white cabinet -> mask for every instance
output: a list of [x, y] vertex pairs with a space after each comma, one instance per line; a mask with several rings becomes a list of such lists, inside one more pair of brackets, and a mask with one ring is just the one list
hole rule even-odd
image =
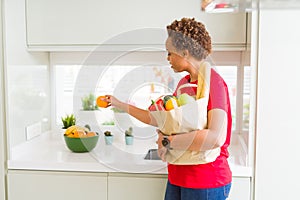
[[[163, 200], [165, 193], [167, 181], [167, 175], [153, 174], [112, 173], [91, 173], [69, 172], [30, 171], [14, 170], [8, 170], [8, 200], [18, 200], [22, 199], [39, 200], [70, 200], [68, 199], [77, 200], [87, 199], [90, 200], [141, 200]], [[230, 193], [229, 200], [250, 200], [251, 194], [251, 182], [249, 177], [233, 177], [232, 187]]]
[[[164, 198], [167, 181], [167, 175], [146, 175], [124, 174], [114, 174], [108, 176], [108, 200], [121, 200], [119, 199], [128, 200], [141, 200], [139, 199], [148, 200], [163, 200]], [[233, 177], [231, 190], [228, 200], [250, 200], [251, 194], [251, 182], [249, 177]]]
[[128, 200], [142, 199], [145, 200], [156, 200], [163, 199], [167, 181], [167, 175], [128, 174], [118, 173], [89, 173], [67, 172], [57, 172], [35, 171], [9, 170], [8, 175], [8, 200], [15, 200], [25, 199], [36, 200], [72, 200], [80, 200], [84, 199], [93, 200], [121, 200], [119, 199]]
[[26, 0], [26, 7], [27, 42], [29, 49], [40, 48], [51, 49], [51, 47], [77, 46], [78, 47], [95, 46], [101, 44], [105, 44], [113, 49], [117, 49], [121, 46], [139, 45], [149, 45], [162, 48], [166, 38], [166, 25], [177, 19], [184, 17], [194, 17], [198, 20], [204, 22], [212, 37], [214, 45], [233, 47], [243, 47], [246, 43], [246, 32], [247, 20], [246, 13], [224, 14], [226, 13], [211, 14], [200, 12], [200, 1], [180, 1], [166, 0], [162, 1], [158, 0], [147, 1], [129, 0], [124, 1], [120, 0], [88, 0], [84, 1], [62, 0]]
[[84, 173], [62, 172], [21, 171], [15, 171], [9, 170], [8, 175], [8, 200], [19, 200], [23, 199], [38, 200], [81, 200], [85, 199], [92, 200], [107, 199], [107, 174], [97, 173]]
[[167, 180], [167, 175], [141, 175], [129, 174], [131, 175], [125, 174], [126, 175], [120, 174], [116, 174], [108, 176], [108, 200], [121, 200], [119, 199], [128, 200], [163, 200], [165, 192]]
[[233, 177], [232, 181], [232, 185], [229, 197], [228, 199], [231, 200], [250, 200], [251, 196], [251, 179], [246, 177]]
[[[163, 200], [165, 192], [167, 180], [167, 176], [161, 175], [146, 175], [124, 174], [114, 174], [108, 176], [108, 200], [117, 200], [121, 199], [128, 200], [141, 200], [139, 199], [148, 200]], [[229, 200], [250, 200], [251, 194], [251, 182], [249, 177], [233, 177], [232, 183], [232, 187], [230, 193]]]

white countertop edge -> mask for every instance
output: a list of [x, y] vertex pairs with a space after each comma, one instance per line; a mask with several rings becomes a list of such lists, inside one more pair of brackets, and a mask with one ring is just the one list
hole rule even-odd
[[[103, 165], [97, 164], [67, 163], [47, 163], [27, 161], [13, 161], [11, 159], [8, 163], [8, 170], [22, 170], [51, 171], [55, 171], [78, 172], [83, 172], [106, 173], [122, 173], [145, 174], [168, 174], [166, 167], [155, 170], [141, 170], [137, 171], [136, 169], [132, 170], [121, 170], [121, 171], [110, 168]], [[235, 165], [230, 163], [230, 169], [231, 167], [233, 177], [245, 177], [252, 178], [252, 169], [249, 167]]]

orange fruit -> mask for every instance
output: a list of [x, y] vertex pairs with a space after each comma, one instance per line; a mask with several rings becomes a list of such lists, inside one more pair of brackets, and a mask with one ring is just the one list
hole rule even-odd
[[108, 107], [108, 102], [101, 100], [107, 98], [104, 96], [99, 96], [98, 98], [97, 96], [96, 102], [97, 106], [104, 108]]
[[75, 132], [74, 130], [74, 134], [73, 137], [76, 138], [84, 137], [85, 136], [85, 132], [81, 130], [76, 130]]
[[89, 132], [85, 135], [88, 137], [92, 137], [98, 135], [94, 132]]

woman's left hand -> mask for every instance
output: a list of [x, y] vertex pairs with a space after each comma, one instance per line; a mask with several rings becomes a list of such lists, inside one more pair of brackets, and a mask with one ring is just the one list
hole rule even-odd
[[158, 136], [158, 140], [156, 142], [158, 145], [158, 156], [163, 160], [161, 161], [166, 161], [165, 158], [165, 156], [167, 152], [167, 148], [162, 145], [163, 135], [163, 134], [158, 128], [157, 130]]

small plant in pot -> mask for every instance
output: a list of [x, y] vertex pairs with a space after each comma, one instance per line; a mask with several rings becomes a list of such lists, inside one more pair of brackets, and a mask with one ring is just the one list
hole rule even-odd
[[76, 124], [76, 116], [75, 118], [74, 114], [69, 114], [71, 115], [66, 115], [66, 116], [61, 118], [63, 125], [62, 129], [66, 129]]
[[111, 132], [112, 131], [106, 131], [104, 132], [105, 138], [105, 142], [107, 145], [111, 145], [113, 142], [113, 136]]
[[133, 136], [132, 131], [133, 133], [133, 129], [134, 128], [130, 127], [126, 130], [125, 131], [125, 139], [126, 145], [132, 145], [133, 143]]
[[81, 99], [82, 103], [82, 106], [83, 110], [88, 111], [94, 110], [98, 110], [98, 106], [96, 104], [96, 98], [94, 94], [90, 93], [90, 94], [86, 96]]

